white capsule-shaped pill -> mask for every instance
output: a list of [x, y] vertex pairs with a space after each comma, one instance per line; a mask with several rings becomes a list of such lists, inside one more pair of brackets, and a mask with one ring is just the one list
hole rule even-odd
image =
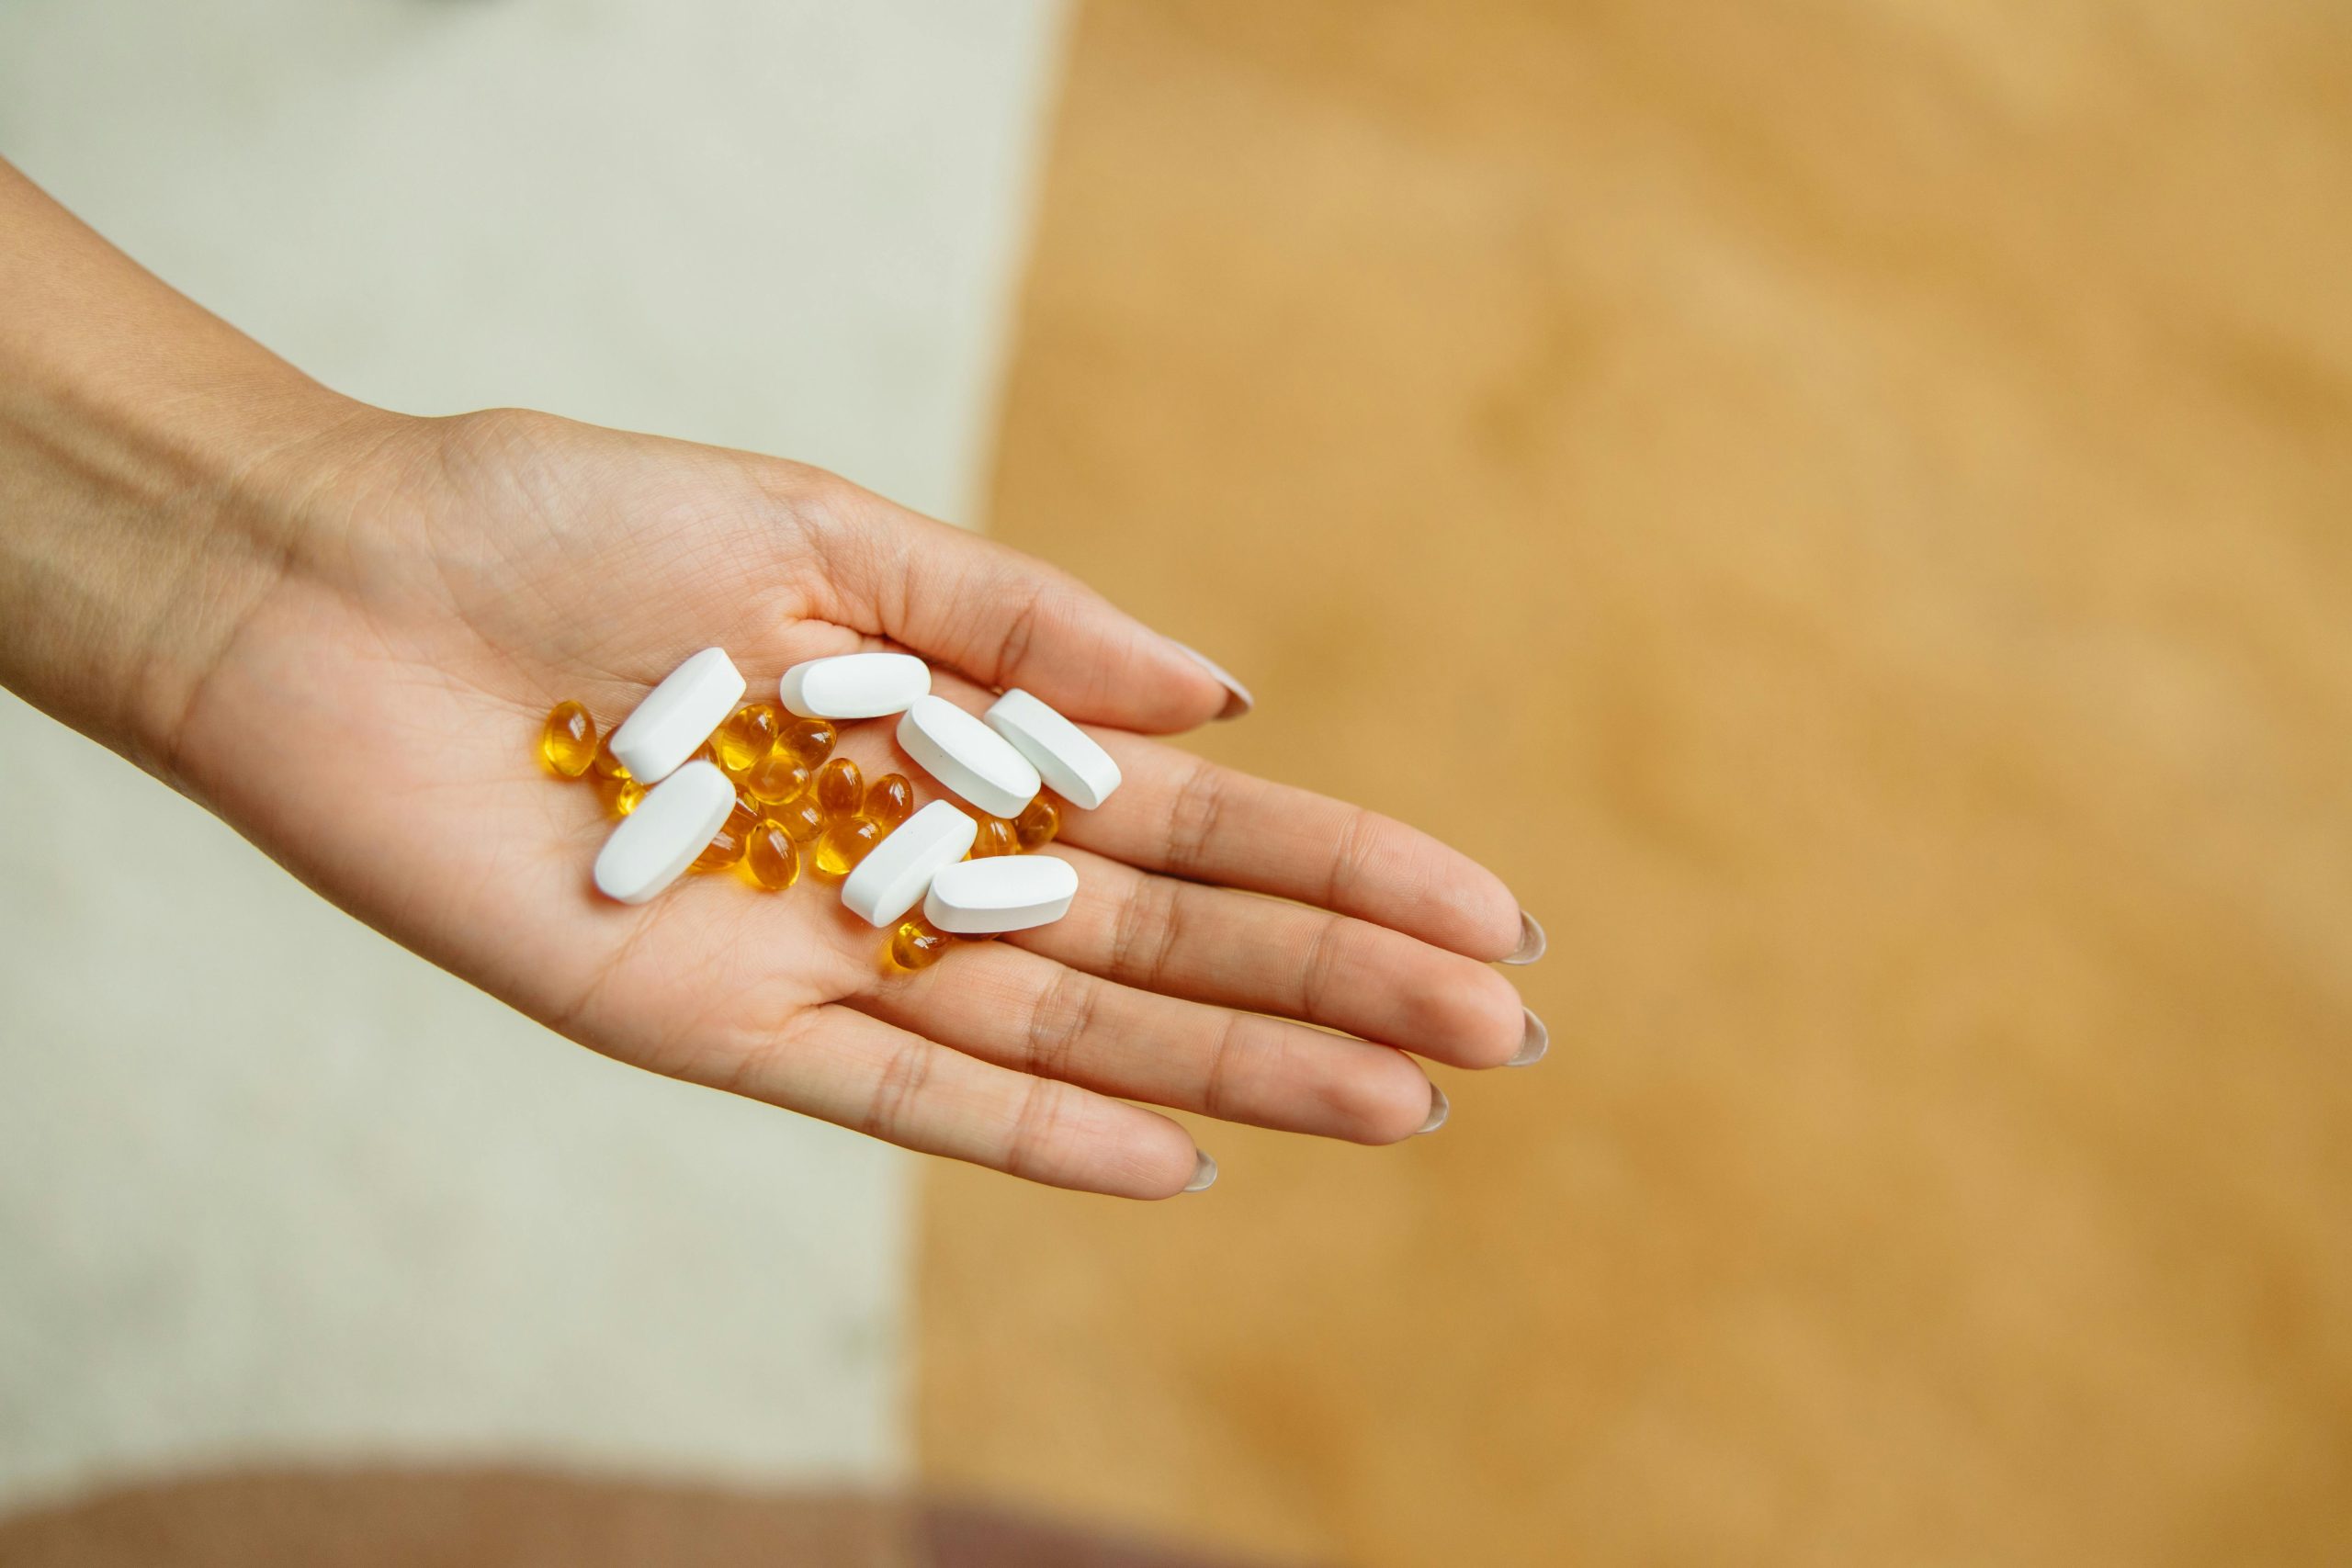
[[599, 891], [624, 904], [642, 904], [673, 883], [710, 842], [727, 818], [736, 800], [733, 786], [717, 765], [702, 760], [686, 763], [643, 795], [633, 811], [617, 823], [594, 862], [594, 879]]
[[984, 713], [985, 721], [1006, 739], [1039, 773], [1044, 784], [1080, 807], [1091, 809], [1101, 806], [1122, 781], [1120, 768], [1102, 746], [1046, 703], [1017, 687], [1008, 691]]
[[808, 660], [787, 669], [778, 685], [782, 704], [797, 716], [843, 720], [870, 718], [900, 713], [930, 691], [930, 669], [920, 658], [901, 653], [867, 652]]
[[1067, 914], [1078, 888], [1077, 871], [1069, 862], [1050, 855], [1002, 855], [961, 862], [943, 867], [936, 874], [924, 899], [924, 918], [944, 932], [978, 934], [1016, 931], [1047, 924]]
[[915, 761], [950, 791], [991, 815], [1014, 818], [1037, 794], [1042, 782], [1035, 767], [986, 723], [944, 698], [926, 694], [912, 703], [896, 728], [899, 743]]
[[690, 657], [655, 687], [610, 737], [611, 752], [639, 784], [650, 786], [665, 779], [695, 752], [733, 711], [748, 685], [723, 649], [709, 647]]
[[883, 927], [896, 923], [921, 901], [935, 875], [971, 850], [978, 826], [971, 817], [946, 801], [933, 801], [921, 809], [873, 847], [843, 880], [841, 897], [845, 908], [875, 926]]

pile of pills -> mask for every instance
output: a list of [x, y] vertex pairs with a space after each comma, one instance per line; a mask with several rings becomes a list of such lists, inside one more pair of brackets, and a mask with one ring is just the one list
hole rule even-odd
[[[958, 938], [978, 940], [1046, 924], [1066, 914], [1077, 889], [1076, 869], [1061, 858], [1023, 855], [1053, 840], [1061, 823], [1056, 798], [1084, 809], [1100, 806], [1120, 784], [1119, 768], [1101, 746], [1043, 701], [1019, 689], [1007, 691], [978, 718], [930, 691], [930, 669], [910, 654], [860, 653], [807, 661], [783, 672], [776, 702], [742, 703], [748, 683], [722, 649], [698, 651], [670, 674], [608, 735], [579, 702], [559, 703], [542, 728], [540, 757], [560, 777], [591, 780], [619, 821], [595, 861], [595, 887], [621, 903], [644, 903], [689, 873], [729, 872], [769, 892], [792, 887], [804, 871], [840, 880], [842, 905], [877, 929], [893, 929], [888, 958], [909, 971], [929, 965]], [[917, 808], [913, 783], [896, 772], [867, 783], [852, 759], [832, 755], [842, 723], [895, 716], [899, 748], [944, 788], [978, 814], [944, 798]]]

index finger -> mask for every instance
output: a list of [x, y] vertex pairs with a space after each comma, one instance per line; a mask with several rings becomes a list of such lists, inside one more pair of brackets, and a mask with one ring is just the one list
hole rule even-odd
[[1061, 837], [1071, 843], [1148, 870], [1287, 897], [1380, 924], [1482, 961], [1522, 959], [1540, 950], [1541, 935], [1499, 877], [1433, 837], [1363, 807], [1249, 775], [1137, 736], [1102, 729], [1092, 733], [1118, 762], [1125, 782], [1098, 810], [1066, 812]]
[[1155, 733], [1179, 730], [1247, 710], [1246, 694], [1204, 657], [1147, 626], [1066, 572], [1024, 553], [917, 514], [844, 483], [827, 491], [812, 536], [825, 560], [824, 611], [840, 624], [884, 636], [992, 691], [1020, 685], [1076, 717]]

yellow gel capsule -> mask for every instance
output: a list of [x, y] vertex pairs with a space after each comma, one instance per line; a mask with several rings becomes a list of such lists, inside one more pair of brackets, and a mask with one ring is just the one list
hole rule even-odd
[[772, 748], [766, 755], [755, 762], [743, 776], [743, 786], [754, 798], [765, 804], [775, 805], [797, 798], [808, 790], [811, 780], [809, 770], [788, 750], [779, 745]]
[[600, 797], [606, 807], [617, 816], [626, 817], [634, 810], [646, 793], [642, 786], [624, 775], [618, 778], [600, 778], [595, 781]]
[[607, 781], [624, 781], [631, 778], [629, 771], [611, 751], [608, 736], [597, 747], [591, 767], [595, 775], [600, 779]]
[[814, 788], [818, 804], [829, 818], [842, 818], [856, 815], [863, 801], [865, 791], [860, 769], [848, 758], [834, 757], [817, 771]]
[[914, 810], [914, 795], [910, 782], [902, 774], [889, 773], [873, 781], [866, 789], [861, 815], [888, 828], [901, 824]]
[[568, 700], [557, 704], [546, 719], [540, 744], [541, 756], [552, 770], [565, 778], [577, 778], [588, 770], [594, 761], [599, 745], [595, 723], [581, 704]]
[[1060, 822], [1058, 810], [1053, 802], [1041, 794], [1014, 820], [1013, 826], [1019, 847], [1024, 851], [1035, 850], [1053, 840], [1057, 834]]
[[797, 844], [808, 845], [817, 839], [825, 827], [825, 819], [812, 795], [803, 795], [767, 812], [769, 819], [775, 821]]
[[829, 875], [842, 876], [854, 868], [885, 835], [880, 826], [864, 818], [847, 817], [833, 819], [818, 840], [814, 858], [817, 870]]
[[782, 732], [782, 712], [775, 703], [761, 702], [744, 705], [721, 725], [713, 739], [718, 758], [722, 767], [731, 773], [743, 773], [768, 755]]
[[803, 764], [814, 769], [820, 766], [831, 753], [837, 740], [837, 729], [831, 722], [822, 719], [807, 718], [796, 721], [785, 729], [779, 742], [797, 756]]
[[935, 962], [950, 946], [953, 939], [919, 915], [901, 922], [895, 931], [889, 947], [889, 956], [893, 964], [905, 970], [920, 970]]
[[689, 869], [695, 872], [709, 872], [730, 868], [744, 859], [752, 829], [758, 819], [740, 799], [711, 840], [691, 864]]
[[763, 818], [752, 828], [745, 857], [745, 866], [754, 881], [764, 889], [778, 890], [791, 887], [801, 871], [799, 849], [782, 824], [772, 818]]
[[1001, 818], [988, 817], [980, 821], [974, 843], [967, 858], [977, 859], [1017, 853], [1019, 846], [1013, 824]]

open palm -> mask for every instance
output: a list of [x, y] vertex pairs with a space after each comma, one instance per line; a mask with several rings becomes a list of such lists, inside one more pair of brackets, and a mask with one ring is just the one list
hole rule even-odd
[[[1041, 1181], [1133, 1197], [1166, 1197], [1210, 1174], [1184, 1129], [1129, 1100], [1283, 1129], [1381, 1143], [1417, 1133], [1443, 1107], [1408, 1051], [1460, 1066], [1492, 1066], [1541, 1050], [1541, 1031], [1489, 962], [1526, 949], [1521, 912], [1497, 878], [1424, 835], [1351, 807], [1224, 770], [1144, 737], [1196, 726], [1227, 705], [1228, 690], [1182, 650], [1047, 566], [904, 511], [814, 468], [504, 411], [448, 421], [396, 421], [306, 497], [277, 571], [246, 608], [171, 738], [166, 761], [180, 781], [325, 895], [416, 951], [577, 1041], [625, 1061]], [[555, 780], [535, 761], [539, 718], [565, 696], [614, 723], [686, 653], [725, 646], [759, 692], [791, 662], [867, 647], [903, 647], [933, 662], [939, 692], [977, 710], [991, 689], [1023, 685], [1094, 729], [1128, 781], [1100, 811], [1068, 813], [1056, 852], [1078, 866], [1081, 893], [1065, 920], [997, 942], [960, 944], [934, 967], [909, 976], [880, 963], [885, 935], [845, 911], [826, 882], [764, 895], [730, 877], [690, 877], [642, 908], [595, 897], [587, 871], [609, 823], [592, 789]], [[906, 772], [923, 800], [939, 793], [878, 723], [844, 726], [840, 749], [867, 773]]]

